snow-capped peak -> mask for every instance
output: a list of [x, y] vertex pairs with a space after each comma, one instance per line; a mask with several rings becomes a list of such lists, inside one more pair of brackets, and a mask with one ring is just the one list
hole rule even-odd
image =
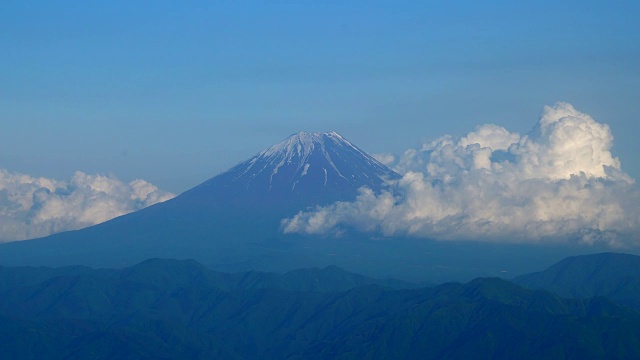
[[335, 132], [299, 132], [292, 135], [286, 139], [262, 151], [259, 155], [261, 157], [270, 157], [277, 154], [279, 156], [285, 155], [285, 157], [290, 158], [295, 155], [299, 157], [304, 157], [309, 154], [317, 147], [322, 145], [326, 139], [344, 140], [341, 136]]
[[299, 132], [268, 148], [234, 167], [203, 185], [202, 189], [206, 189], [208, 183], [224, 183], [225, 196], [240, 198], [263, 198], [265, 202], [280, 201], [292, 201], [300, 206], [302, 199], [306, 205], [323, 204], [338, 200], [347, 200], [355, 198], [359, 187], [367, 187], [373, 190], [379, 190], [386, 185], [387, 180], [399, 179], [399, 175], [352, 144], [336, 132]]

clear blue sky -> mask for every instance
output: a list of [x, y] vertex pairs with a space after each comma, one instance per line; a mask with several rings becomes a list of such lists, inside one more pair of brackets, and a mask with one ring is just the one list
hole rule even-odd
[[524, 134], [533, 127], [543, 106], [566, 100], [601, 122], [610, 123], [615, 139], [614, 155], [620, 157], [624, 171], [640, 179], [640, 20], [640, 1], [611, 1], [465, 1], [449, 2], [351, 1], [281, 2], [221, 1], [5, 1], [0, 2], [0, 169], [66, 180], [75, 171], [112, 174], [125, 181], [141, 177], [167, 190], [179, 193], [299, 130], [320, 131], [336, 130], [368, 152], [399, 152], [423, 140], [447, 134], [461, 135], [484, 123], [494, 123]]

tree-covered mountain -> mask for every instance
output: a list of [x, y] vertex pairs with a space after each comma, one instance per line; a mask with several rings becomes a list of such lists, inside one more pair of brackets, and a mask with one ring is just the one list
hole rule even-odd
[[569, 257], [543, 271], [516, 277], [513, 281], [522, 286], [534, 289], [545, 289], [564, 297], [583, 298], [598, 296], [604, 296], [624, 305], [640, 309], [640, 256], [622, 253], [602, 253], [597, 254]]
[[[0, 323], [0, 343], [4, 357], [27, 359], [141, 358], [240, 359], [367, 359], [556, 358], [590, 359], [609, 358], [636, 358], [640, 356], [640, 314], [602, 298], [566, 300], [545, 291], [527, 290], [501, 279], [481, 278], [465, 284], [449, 283], [434, 287], [411, 289], [391, 288], [386, 281], [378, 282], [333, 268], [311, 269], [283, 274], [263, 274], [257, 273], [225, 274], [212, 271], [193, 261], [150, 260], [129, 268], [117, 270], [94, 270], [78, 267], [58, 269], [42, 268], [3, 268], [0, 274]], [[30, 279], [20, 286], [15, 283], [16, 278]]]

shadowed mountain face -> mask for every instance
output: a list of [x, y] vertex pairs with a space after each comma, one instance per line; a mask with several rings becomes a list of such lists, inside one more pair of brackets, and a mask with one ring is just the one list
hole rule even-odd
[[[493, 359], [497, 358], [532, 359], [562, 358], [571, 359], [637, 358], [640, 354], [640, 315], [603, 299], [565, 300], [544, 291], [530, 291], [500, 279], [480, 278], [466, 284], [450, 283], [431, 288], [399, 289], [377, 285], [387, 283], [348, 273], [337, 268], [309, 269], [280, 275], [254, 272], [227, 274], [212, 271], [193, 261], [159, 260], [155, 259], [120, 270], [93, 270], [86, 268], [0, 268], [0, 341], [4, 357], [26, 359], [78, 359], [99, 357], [126, 359], [154, 358], [225, 359]], [[10, 285], [17, 277], [26, 280], [22, 285]]]
[[564, 297], [583, 298], [598, 296], [604, 296], [621, 304], [635, 308], [640, 310], [640, 256], [621, 253], [601, 253], [590, 255], [569, 257], [543, 271], [516, 277], [513, 281], [519, 285], [534, 289], [545, 289]]

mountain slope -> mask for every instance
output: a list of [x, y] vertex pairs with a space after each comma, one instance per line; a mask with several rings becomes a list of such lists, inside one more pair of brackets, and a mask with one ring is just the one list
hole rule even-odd
[[[588, 359], [611, 358], [637, 358], [640, 354], [640, 315], [603, 299], [565, 300], [547, 292], [526, 290], [503, 280], [488, 278], [475, 280], [467, 284], [450, 283], [432, 288], [395, 290], [374, 285], [361, 286], [338, 292], [299, 291], [278, 287], [240, 287], [218, 282], [226, 276], [211, 271], [192, 261], [154, 260], [108, 274], [98, 271], [76, 274], [54, 274], [42, 282], [0, 291], [0, 340], [4, 354], [12, 354], [21, 358], [84, 358], [101, 354], [122, 358], [324, 359], [329, 358], [358, 359], [374, 359], [545, 358]], [[296, 275], [305, 282], [312, 283], [319, 273], [312, 271]], [[287, 275], [274, 275], [278, 284], [285, 284]], [[343, 274], [338, 271], [331, 282], [338, 283]], [[53, 269], [39, 268], [45, 273]]]
[[273, 211], [279, 211], [284, 206], [298, 210], [317, 205], [324, 205], [338, 201], [354, 200], [358, 188], [365, 186], [377, 192], [383, 188], [385, 180], [398, 179], [399, 175], [364, 152], [335, 132], [321, 133], [312, 133], [300, 132], [264, 150], [258, 154], [221, 174], [182, 194], [175, 202], [191, 202], [200, 205], [213, 201], [226, 201], [236, 204], [248, 204], [253, 207], [258, 206], [267, 206]]
[[597, 296], [604, 296], [625, 305], [640, 309], [640, 256], [621, 253], [601, 253], [598, 254], [570, 257], [563, 260], [544, 271], [520, 276], [513, 279], [514, 282], [522, 286], [535, 289], [543, 289], [551, 291], [565, 297], [582, 298]]
[[377, 234], [364, 234], [345, 229], [342, 237], [283, 234], [280, 228], [282, 219], [295, 215], [298, 211], [335, 201], [349, 201], [357, 196], [359, 187], [364, 186], [379, 191], [387, 189], [387, 180], [398, 179], [398, 175], [336, 133], [298, 133], [173, 199], [86, 229], [53, 235], [42, 239], [0, 244], [0, 266], [53, 266], [84, 265], [94, 267], [126, 267], [150, 258], [195, 259], [215, 269], [232, 272], [255, 270], [283, 272], [299, 268], [337, 266], [373, 277], [393, 277], [413, 281], [428, 281], [434, 283], [454, 280], [465, 281], [480, 276], [514, 276], [543, 268], [577, 251], [560, 245], [554, 246], [517, 245], [482, 243], [476, 241], [442, 242], [400, 237], [382, 238]]
[[[385, 181], [399, 178], [397, 174], [362, 151], [336, 133], [298, 133], [194, 188], [170, 200], [89, 228], [53, 235], [45, 238], [4, 244], [0, 244], [0, 265], [46, 265], [55, 266], [80, 264], [104, 267], [130, 265], [148, 258], [196, 258], [209, 264], [233, 264], [238, 269], [251, 269], [246, 264], [254, 259], [269, 257], [293, 243], [279, 241], [281, 220], [309, 207], [325, 204], [339, 200], [348, 201], [356, 197], [358, 188], [365, 186], [379, 192], [385, 185]], [[328, 262], [308, 263], [304, 257], [292, 255], [283, 269], [324, 265]]]

